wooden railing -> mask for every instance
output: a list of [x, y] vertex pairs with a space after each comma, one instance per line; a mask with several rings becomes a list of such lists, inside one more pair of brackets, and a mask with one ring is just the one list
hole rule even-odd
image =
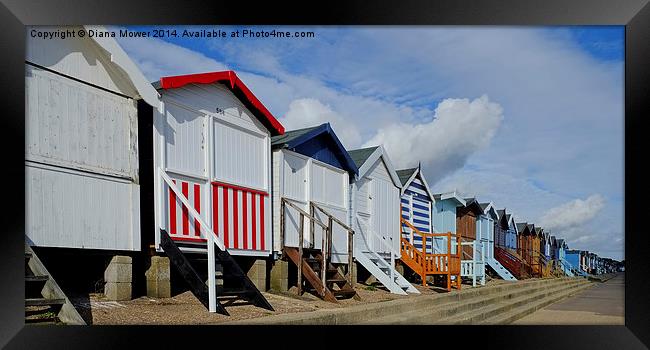
[[[297, 281], [298, 295], [302, 294], [303, 247], [304, 245], [305, 237], [304, 222], [307, 217], [310, 221], [310, 226], [317, 224], [323, 229], [322, 242], [321, 277], [323, 289], [326, 285], [327, 257], [328, 257], [326, 244], [330, 236], [329, 227], [312, 215], [299, 207], [290, 200], [283, 197], [281, 200], [280, 227], [280, 239], [283, 249], [286, 243], [286, 221], [285, 217], [286, 213], [286, 205], [295, 210], [299, 213], [298, 246], [299, 257], [297, 269]], [[325, 295], [325, 290], [319, 291], [321, 295]], [[313, 243], [313, 238], [311, 242]]]
[[[403, 237], [400, 237], [400, 248], [402, 259], [405, 263], [415, 271], [421, 275], [423, 281], [423, 285], [426, 285], [426, 275], [437, 274], [451, 274], [460, 275], [460, 254], [461, 249], [457, 249], [457, 254], [453, 255], [451, 253], [452, 239], [453, 235], [449, 232], [445, 233], [423, 233], [416, 228], [409, 222], [401, 217], [401, 222], [412, 230], [413, 233], [422, 237], [422, 249], [418, 250], [413, 244]], [[429, 253], [426, 248], [427, 239], [431, 237], [432, 245], [435, 237], [447, 237], [447, 253]], [[460, 246], [460, 237], [456, 235], [456, 244]]]
[[[352, 278], [353, 260], [353, 252], [354, 230], [316, 203], [312, 201], [310, 203], [310, 210], [314, 215], [316, 209], [322, 212], [328, 218], [327, 231], [328, 236], [326, 241], [327, 253], [323, 249], [323, 255], [327, 255], [327, 260], [331, 260], [332, 249], [333, 245], [332, 241], [333, 231], [333, 223], [335, 223], [342, 227], [347, 232], [347, 246], [348, 268], [348, 272], [345, 276], [351, 286], [354, 286], [354, 282]], [[310, 229], [310, 233], [313, 241], [314, 233], [314, 227], [312, 222]]]

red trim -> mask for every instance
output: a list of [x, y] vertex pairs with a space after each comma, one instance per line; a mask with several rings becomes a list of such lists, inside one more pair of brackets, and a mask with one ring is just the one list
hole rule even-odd
[[223, 203], [224, 207], [223, 212], [224, 218], [224, 234], [223, 238], [224, 244], [226, 248], [229, 248], [229, 243], [228, 245], [229, 240], [228, 219], [228, 188], [224, 187], [223, 188]]
[[187, 237], [171, 235], [172, 236], [170, 236], [172, 240], [182, 241], [197, 242], [207, 242], [207, 239], [191, 237]]
[[239, 78], [234, 71], [223, 71], [219, 72], [213, 72], [185, 75], [162, 77], [160, 80], [160, 86], [164, 89], [179, 88], [188, 84], [211, 84], [217, 82], [229, 83], [227, 85], [238, 97], [262, 122], [266, 122], [267, 126], [273, 135], [280, 135], [284, 134], [285, 130], [281, 123], [274, 117], [262, 103]]
[[265, 250], [265, 232], [264, 211], [264, 197], [260, 196], [260, 239], [261, 243], [260, 246], [261, 250]]
[[219, 237], [219, 233], [218, 218], [218, 187], [213, 185], [212, 190], [212, 204], [213, 210], [212, 214], [213, 218], [213, 229], [217, 237]]
[[242, 192], [242, 203], [243, 213], [242, 217], [243, 227], [243, 248], [245, 249], [249, 249], [248, 244], [248, 225], [247, 221], [248, 217], [247, 210], [247, 198], [248, 194], [246, 192]]
[[[201, 211], [201, 204], [200, 185], [198, 184], [194, 184], [194, 208], [200, 215]], [[195, 232], [195, 236], [200, 236], [200, 229], [201, 231], [200, 225], [197, 219], [194, 219]]]
[[[170, 235], [176, 234], [177, 232], [176, 221], [176, 196], [172, 189], [170, 187], [169, 189], [169, 195], [170, 227]], [[173, 181], [174, 185], [176, 182], [174, 179]]]
[[255, 197], [255, 193], [252, 193], [251, 207], [252, 215], [252, 231], [253, 235], [252, 242], [252, 249], [255, 250], [257, 249], [257, 238], [257, 225], [256, 221], [257, 217], [256, 212]]
[[246, 192], [258, 194], [264, 196], [268, 196], [268, 193], [260, 190], [252, 189], [250, 188], [231, 184], [217, 181], [213, 181], [212, 184], [217, 186], [224, 187], [235, 190], [245, 191]]
[[238, 238], [239, 234], [238, 233], [239, 225], [238, 221], [239, 217], [238, 202], [238, 197], [239, 191], [233, 190], [233, 225], [234, 241], [233, 246], [234, 250], [239, 248]]
[[[182, 227], [183, 231], [182, 234], [185, 235], [189, 235], [189, 226], [188, 209], [184, 204], [182, 207]], [[183, 181], [181, 184], [182, 188], [182, 193], [185, 198], [188, 199], [189, 186], [187, 182]]]

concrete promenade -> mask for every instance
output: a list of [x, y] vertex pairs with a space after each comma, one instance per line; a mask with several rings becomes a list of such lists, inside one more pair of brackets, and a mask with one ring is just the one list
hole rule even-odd
[[547, 325], [551, 324], [558, 325], [624, 325], [624, 273], [620, 273], [615, 277], [603, 283], [596, 283], [591, 287], [573, 296], [554, 304], [550, 305], [516, 321], [512, 324], [525, 325], [538, 325], [542, 324]]

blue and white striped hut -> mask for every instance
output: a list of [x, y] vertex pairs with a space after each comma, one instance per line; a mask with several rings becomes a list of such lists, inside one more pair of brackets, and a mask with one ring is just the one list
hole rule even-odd
[[[419, 231], [423, 233], [433, 233], [433, 228], [431, 215], [435, 200], [423, 175], [420, 166], [416, 168], [397, 170], [397, 174], [402, 184], [401, 195], [401, 217], [412, 225]], [[412, 229], [406, 225], [402, 223], [402, 237], [406, 239], [418, 249], [422, 249], [422, 237], [414, 233]], [[432, 242], [428, 241], [426, 247], [427, 252], [432, 252]]]

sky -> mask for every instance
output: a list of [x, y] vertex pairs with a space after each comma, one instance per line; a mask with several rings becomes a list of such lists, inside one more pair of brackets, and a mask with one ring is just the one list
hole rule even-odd
[[[314, 32], [313, 38], [116, 38], [120, 44], [151, 82], [165, 76], [233, 69], [288, 130], [329, 122], [345, 146], [349, 149], [383, 144], [397, 169], [420, 165], [434, 192], [456, 191], [512, 212], [518, 222], [534, 223], [567, 240], [570, 248], [587, 250], [616, 259], [624, 259], [623, 137], [624, 113], [624, 26], [534, 27], [491, 27], [423, 26], [387, 27], [219, 27], [162, 27], [178, 31], [202, 29], [230, 31], [246, 29], [304, 31]], [[154, 27], [128, 27], [134, 30]]]

